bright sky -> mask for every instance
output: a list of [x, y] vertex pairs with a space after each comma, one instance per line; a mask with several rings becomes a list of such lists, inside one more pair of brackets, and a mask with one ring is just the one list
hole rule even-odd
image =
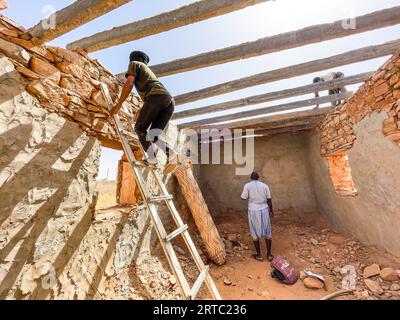
[[[334, 0], [330, 1], [312, 0], [276, 0], [257, 5], [235, 12], [139, 40], [100, 51], [90, 54], [116, 73], [126, 70], [129, 53], [133, 50], [144, 50], [151, 58], [150, 65], [161, 63], [257, 39], [322, 23], [326, 23], [400, 5], [400, 0]], [[262, 72], [330, 56], [354, 49], [398, 39], [400, 34], [400, 25], [381, 29], [344, 38], [288, 50], [249, 59], [233, 62], [162, 78], [161, 80], [172, 94], [176, 95]], [[195, 2], [187, 0], [136, 0], [71, 32], [55, 40], [50, 44], [64, 47], [70, 42], [113, 27], [156, 15]], [[175, 109], [179, 111], [245, 97], [309, 84], [317, 74], [310, 74], [305, 76], [298, 77], [254, 87], [180, 106]], [[28, 1], [24, 0], [8, 0], [10, 8], [2, 13], [14, 19], [27, 28], [32, 26], [45, 17], [46, 12], [41, 11], [50, 4], [58, 10], [74, 2], [70, 0], [59, 0], [55, 1], [43, 0]], [[115, 179], [117, 162], [122, 153], [103, 148], [99, 178]], [[388, 58], [381, 58], [346, 66], [339, 69], [347, 75], [376, 70]], [[288, 102], [294, 98], [240, 109], [245, 110]], [[350, 86], [348, 90], [356, 90], [358, 86]], [[296, 97], [295, 100], [301, 100], [305, 97]], [[195, 117], [189, 120], [199, 119]]]

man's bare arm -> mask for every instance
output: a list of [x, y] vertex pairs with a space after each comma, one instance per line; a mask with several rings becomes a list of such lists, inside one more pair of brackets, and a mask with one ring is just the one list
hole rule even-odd
[[270, 198], [271, 199], [267, 199], [267, 203], [269, 208], [271, 218], [272, 217], [274, 216], [274, 213], [272, 203], [272, 199]]
[[122, 89], [121, 95], [113, 109], [110, 111], [111, 115], [118, 113], [124, 102], [127, 99], [131, 92], [134, 85], [135, 78], [133, 75], [129, 75], [126, 80]]

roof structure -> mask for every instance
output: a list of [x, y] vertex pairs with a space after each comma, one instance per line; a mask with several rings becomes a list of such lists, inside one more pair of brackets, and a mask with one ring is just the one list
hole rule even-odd
[[[285, 103], [277, 103], [272, 106], [243, 111], [243, 107], [307, 94], [353, 84], [361, 84], [371, 76], [373, 70], [363, 70], [363, 73], [347, 76], [341, 79], [322, 83], [312, 84], [253, 96], [174, 113], [173, 119], [179, 120], [179, 128], [192, 128], [198, 130], [202, 128], [256, 128], [256, 132], [266, 134], [307, 130], [315, 127], [331, 108], [303, 109], [316, 105], [338, 101], [349, 97], [350, 93], [328, 96]], [[160, 77], [176, 74], [229, 62], [296, 48], [316, 43], [345, 37], [377, 29], [400, 24], [400, 6], [356, 16], [357, 28], [351, 28], [343, 20], [322, 24], [271, 36], [225, 48], [151, 66], [152, 70]], [[68, 49], [78, 48], [91, 52], [132, 41], [222, 15], [270, 0], [202, 0], [174, 10], [108, 30], [101, 31], [93, 35], [75, 41], [67, 45]], [[358, 62], [365, 61], [393, 54], [400, 48], [400, 39], [390, 42], [361, 48], [324, 58], [261, 73], [181, 94], [175, 97], [177, 105], [184, 104], [263, 84], [277, 81]], [[50, 41], [118, 7], [130, 2], [130, 0], [113, 1], [109, 0], [80, 0], [55, 13], [58, 21], [53, 29], [44, 28], [43, 20], [29, 30], [31, 35], [45, 41]], [[221, 116], [213, 114], [220, 111], [229, 111], [229, 113]], [[200, 120], [186, 120], [194, 116], [203, 116]]]

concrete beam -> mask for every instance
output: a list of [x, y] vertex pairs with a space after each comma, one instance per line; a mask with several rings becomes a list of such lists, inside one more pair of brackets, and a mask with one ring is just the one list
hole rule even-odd
[[[324, 103], [333, 102], [337, 101], [344, 100], [352, 95], [352, 92], [348, 92], [343, 94], [330, 95], [318, 98], [308, 99], [300, 101], [294, 102], [273, 106], [266, 107], [248, 111], [240, 112], [232, 114], [226, 115], [189, 122], [177, 125], [180, 129], [185, 128], [189, 128], [206, 127], [223, 122], [243, 119], [248, 117], [252, 117], [262, 115], [266, 115], [272, 113], [286, 111], [315, 105], [319, 105]], [[230, 126], [230, 124], [226, 124], [225, 126]]]
[[[47, 19], [42, 20], [36, 25], [29, 30], [31, 35], [40, 39], [43, 41], [50, 41], [76, 28], [121, 6], [131, 1], [132, 0], [79, 0], [53, 14]], [[53, 29], [48, 27], [50, 21], [55, 21], [55, 25]]]
[[153, 72], [159, 77], [180, 73], [220, 64], [267, 54], [329, 40], [348, 36], [398, 24], [400, 23], [400, 6], [386, 9], [354, 18], [357, 24], [356, 28], [352, 29], [345, 25], [346, 20], [340, 20], [335, 22], [313, 26], [298, 30], [260, 39], [255, 41], [196, 55], [191, 57], [176, 60], [152, 66]]
[[160, 33], [176, 28], [187, 25], [242, 9], [249, 6], [271, 0], [209, 0], [207, 1], [198, 1], [169, 12], [121, 26], [105, 31], [100, 32], [90, 36], [73, 42], [67, 45], [68, 50], [79, 47], [89, 52], [100, 50]]
[[179, 119], [211, 113], [233, 109], [246, 106], [259, 104], [276, 100], [318, 92], [343, 87], [349, 85], [360, 83], [365, 81], [375, 73], [373, 72], [369, 72], [330, 81], [317, 83], [290, 89], [258, 95], [236, 100], [231, 101], [194, 109], [187, 110], [175, 113], [172, 118], [174, 119]]
[[325, 58], [265, 72], [216, 85], [195, 91], [189, 92], [175, 97], [176, 105], [179, 105], [239, 90], [254, 86], [290, 78], [300, 76], [311, 73], [325, 70], [345, 65], [364, 61], [394, 54], [400, 47], [400, 39], [382, 44], [361, 48]]

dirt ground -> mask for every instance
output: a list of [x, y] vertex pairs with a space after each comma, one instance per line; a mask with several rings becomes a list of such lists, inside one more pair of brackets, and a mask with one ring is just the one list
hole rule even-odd
[[[375, 300], [379, 299], [400, 300], [400, 278], [395, 281], [385, 281], [378, 275], [370, 278], [378, 288], [367, 287], [363, 274], [364, 268], [374, 263], [378, 264], [382, 268], [390, 267], [397, 271], [400, 277], [400, 259], [383, 252], [372, 246], [367, 246], [352, 238], [336, 232], [323, 218], [320, 214], [296, 214], [289, 212], [277, 212], [272, 222], [273, 226], [273, 255], [285, 257], [299, 272], [305, 269], [324, 276], [326, 283], [326, 289], [308, 289], [300, 278], [295, 285], [285, 285], [270, 276], [271, 269], [270, 264], [266, 259], [262, 262], [256, 261], [252, 256], [254, 252], [252, 240], [248, 231], [247, 216], [246, 212], [237, 212], [229, 211], [221, 214], [214, 219], [227, 248], [227, 263], [222, 266], [211, 265], [211, 273], [223, 299], [232, 300], [236, 299], [251, 300], [317, 300], [333, 292], [342, 289], [342, 281], [346, 275], [342, 269], [346, 266], [353, 266], [357, 274], [356, 281], [356, 288], [352, 294], [335, 298], [345, 299]], [[176, 247], [179, 259], [190, 282], [195, 283], [198, 273], [182, 242], [177, 242]], [[99, 198], [98, 207], [111, 206], [115, 205], [115, 183], [107, 182], [102, 182], [98, 188], [99, 192]], [[192, 236], [204, 261], [209, 264], [205, 250], [194, 224], [189, 223]], [[199, 294], [199, 298], [205, 299], [210, 298], [204, 285]], [[162, 258], [163, 256], [160, 245], [152, 253]], [[265, 243], [262, 243], [262, 249], [265, 257]], [[167, 267], [165, 260], [163, 265]]]

